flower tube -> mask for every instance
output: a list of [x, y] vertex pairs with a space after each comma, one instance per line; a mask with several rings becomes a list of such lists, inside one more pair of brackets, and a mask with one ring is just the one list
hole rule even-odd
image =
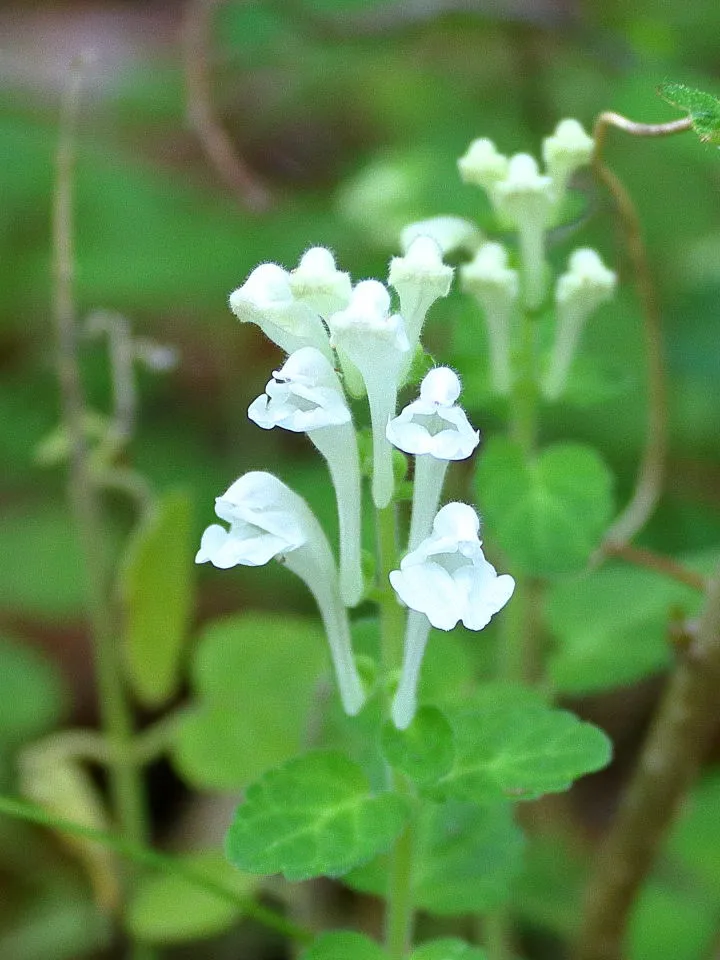
[[467, 459], [478, 445], [481, 434], [472, 428], [464, 411], [456, 403], [461, 390], [459, 377], [447, 366], [431, 369], [421, 383], [419, 399], [409, 404], [388, 425], [386, 433], [389, 441], [404, 452], [415, 455], [415, 473], [409, 544], [409, 550], [414, 550], [429, 533], [437, 509], [448, 464], [452, 460]]
[[411, 724], [417, 705], [417, 689], [422, 659], [430, 625], [449, 632], [461, 621], [469, 630], [482, 630], [510, 598], [515, 586], [514, 578], [506, 574], [498, 576], [496, 570], [484, 557], [479, 538], [479, 519], [474, 509], [466, 504], [454, 502], [443, 507], [435, 517], [431, 535], [401, 561], [400, 569], [390, 572], [390, 581], [400, 600], [415, 613], [424, 616], [426, 622], [411, 614], [408, 618], [403, 663], [398, 689], [392, 705], [392, 719], [400, 730]]
[[210, 525], [203, 534], [196, 563], [209, 562], [223, 570], [238, 565], [259, 566], [276, 557], [304, 581], [316, 599], [326, 632], [343, 707], [348, 714], [356, 715], [364, 705], [365, 695], [353, 655], [347, 614], [340, 597], [334, 558], [322, 528], [304, 500], [271, 474], [259, 471], [246, 474], [233, 483], [221, 497], [216, 498], [215, 513], [229, 524], [229, 530], [218, 524]]
[[257, 324], [267, 337], [289, 354], [303, 346], [313, 345], [329, 358], [332, 357], [327, 330], [317, 312], [309, 305], [295, 297], [291, 284], [291, 274], [275, 263], [265, 263], [255, 268], [244, 283], [230, 295], [229, 304], [232, 311], [241, 322], [251, 322]]
[[399, 293], [401, 313], [405, 323], [406, 333], [412, 352], [419, 341], [423, 326], [428, 310], [438, 298], [447, 296], [453, 278], [453, 269], [443, 263], [441, 247], [431, 236], [419, 236], [413, 240], [404, 256], [391, 258], [388, 283]]
[[394, 416], [400, 377], [410, 348], [402, 316], [389, 314], [390, 296], [384, 285], [372, 279], [359, 283], [354, 289], [349, 306], [329, 318], [333, 346], [344, 352], [361, 373], [367, 390], [373, 437], [373, 466], [372, 489], [373, 500], [378, 508], [385, 508], [392, 498], [394, 483], [392, 464], [392, 448], [385, 435], [388, 421]]
[[273, 373], [273, 378], [267, 383], [265, 393], [252, 402], [248, 410], [248, 417], [265, 430], [276, 426], [295, 432], [305, 432], [327, 462], [336, 495], [340, 541], [340, 587], [344, 602], [352, 607], [361, 599], [363, 588], [361, 561], [361, 479], [356, 437], [351, 416], [339, 381], [330, 362], [314, 347], [304, 347], [292, 354], [280, 370]]

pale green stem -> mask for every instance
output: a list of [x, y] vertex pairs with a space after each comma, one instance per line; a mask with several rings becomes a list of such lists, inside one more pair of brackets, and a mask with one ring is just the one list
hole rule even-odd
[[415, 550], [422, 541], [430, 535], [434, 518], [436, 514], [449, 461], [436, 458], [430, 454], [422, 454], [415, 457], [415, 468], [411, 522], [408, 546], [408, 552]]
[[308, 432], [308, 436], [326, 461], [335, 491], [337, 505], [340, 543], [339, 556], [340, 588], [343, 600], [349, 606], [356, 606], [363, 595], [363, 581], [361, 557], [361, 482], [359, 458], [355, 429], [350, 422], [336, 427], [326, 427]]
[[518, 240], [520, 251], [522, 287], [522, 297], [526, 309], [532, 311], [538, 309], [544, 299], [545, 289], [545, 274], [546, 270], [544, 244], [545, 240], [545, 229], [542, 224], [525, 221], [518, 226]]
[[[386, 903], [385, 934], [386, 947], [391, 960], [402, 960], [409, 952], [412, 942], [415, 914], [412, 889], [412, 879], [417, 815], [416, 802], [406, 826], [391, 850]], [[388, 507], [376, 511], [382, 670], [386, 684], [390, 673], [395, 671], [400, 663], [404, 631], [404, 614], [389, 583], [388, 574], [398, 566], [395, 506], [391, 503]], [[412, 794], [408, 781], [397, 775], [390, 775], [395, 791], [411, 798]]]

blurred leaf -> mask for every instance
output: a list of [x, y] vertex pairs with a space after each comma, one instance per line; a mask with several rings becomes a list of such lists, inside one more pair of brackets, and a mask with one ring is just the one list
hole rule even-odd
[[692, 120], [693, 128], [703, 142], [720, 145], [720, 100], [714, 96], [697, 89], [677, 83], [662, 83], [657, 91], [664, 100], [689, 114]]
[[601, 730], [567, 712], [547, 707], [533, 693], [488, 684], [466, 706], [447, 711], [455, 734], [455, 760], [451, 771], [430, 789], [437, 796], [481, 803], [497, 802], [504, 799], [531, 800], [548, 793], [561, 792], [569, 788], [574, 780], [607, 765], [611, 756], [611, 742]]
[[301, 960], [388, 960], [388, 955], [376, 942], [359, 933], [348, 931], [334, 931], [320, 934], [310, 948], [302, 953]]
[[413, 951], [410, 960], [486, 960], [486, 953], [477, 947], [472, 946], [460, 940], [452, 938], [430, 941], [424, 944]]
[[420, 782], [434, 781], [448, 772], [452, 764], [454, 752], [452, 728], [443, 713], [435, 707], [427, 706], [419, 709], [409, 727], [404, 730], [398, 730], [391, 721], [386, 721], [382, 730], [382, 749], [388, 763], [411, 779]]
[[655, 881], [648, 884], [641, 893], [630, 921], [628, 936], [628, 960], [656, 960], [667, 957], [673, 960], [701, 960], [712, 955], [710, 951], [717, 928], [717, 907], [699, 898], [696, 891], [670, 888]]
[[543, 577], [551, 577], [582, 569], [598, 543], [612, 513], [612, 478], [606, 465], [593, 449], [575, 444], [554, 444], [528, 464], [518, 444], [508, 439], [494, 437], [489, 440], [480, 459], [476, 477], [477, 498], [486, 523], [488, 534], [508, 556], [512, 570]]
[[[443, 804], [427, 804], [423, 810], [418, 848], [413, 871], [413, 900], [419, 908], [441, 915], [453, 915], [482, 912], [496, 907], [506, 900], [511, 880], [520, 867], [524, 841], [521, 831], [514, 823], [511, 804], [503, 803], [486, 806], [451, 801]], [[354, 871], [342, 881], [355, 889], [381, 896], [385, 896], [387, 884], [388, 856], [383, 856]]]
[[574, 939], [582, 913], [582, 897], [587, 876], [587, 863], [562, 835], [545, 833], [529, 836], [522, 869], [513, 885], [513, 908], [523, 920], [566, 939]]
[[0, 636], [0, 742], [15, 744], [27, 740], [33, 739], [56, 726], [62, 718], [66, 702], [66, 691], [62, 680], [54, 665], [31, 646], [4, 636]]
[[669, 623], [673, 616], [696, 614], [702, 605], [702, 595], [697, 591], [651, 571], [626, 564], [608, 563], [601, 569], [550, 587], [546, 609], [548, 626], [559, 642], [549, 661], [549, 671], [553, 684], [560, 691], [577, 695], [633, 682], [666, 668], [672, 662], [668, 633]]
[[188, 710], [179, 727], [173, 757], [179, 771], [192, 785], [217, 790], [237, 790], [268, 767], [282, 762], [298, 751], [302, 740], [313, 689], [327, 656], [325, 635], [317, 622], [279, 614], [248, 613], [217, 621], [205, 627], [195, 650], [192, 665], [192, 683], [198, 699]]
[[693, 788], [682, 809], [668, 840], [667, 853], [680, 859], [688, 869], [700, 875], [707, 884], [708, 893], [720, 904], [720, 835], [718, 831], [718, 812], [720, 808], [720, 771], [716, 768], [705, 774]]
[[[210, 937], [226, 931], [241, 918], [242, 912], [238, 905], [207, 891], [180, 875], [164, 873], [140, 877], [132, 890], [125, 917], [125, 924], [132, 937], [140, 941], [157, 944], [170, 944]], [[239, 897], [250, 896], [256, 880], [241, 873], [229, 864], [221, 851], [207, 850], [197, 853], [184, 855], [180, 860], [206, 876], [210, 880], [235, 891]]]
[[403, 826], [407, 812], [404, 800], [395, 794], [385, 793], [373, 796], [361, 768], [342, 754], [330, 751], [317, 751], [303, 755], [268, 773], [247, 788], [245, 800], [238, 808], [226, 840], [226, 851], [230, 861], [243, 870], [263, 874], [281, 873], [291, 882], [318, 876], [338, 876], [388, 848]]
[[162, 705], [176, 693], [181, 677], [181, 661], [194, 602], [194, 573], [191, 513], [192, 506], [187, 493], [175, 491], [164, 495], [138, 527], [128, 547], [120, 573], [119, 587], [124, 609], [124, 639], [127, 668], [135, 693], [144, 705], [154, 707]]

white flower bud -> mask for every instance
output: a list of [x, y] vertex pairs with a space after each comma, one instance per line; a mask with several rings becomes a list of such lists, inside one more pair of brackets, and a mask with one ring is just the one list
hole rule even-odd
[[330, 359], [331, 353], [327, 331], [317, 312], [295, 298], [290, 283], [290, 274], [275, 263], [266, 263], [255, 268], [243, 285], [231, 294], [229, 300], [230, 308], [240, 321], [256, 323], [269, 338], [288, 354], [304, 346], [315, 346]]
[[427, 312], [436, 299], [447, 296], [450, 288], [454, 270], [442, 262], [442, 250], [435, 240], [426, 236], [418, 236], [410, 246], [405, 256], [391, 258], [389, 273], [389, 283], [399, 294], [401, 311], [411, 352], [419, 341], [423, 325]]
[[413, 242], [419, 237], [424, 236], [432, 238], [439, 246], [444, 256], [452, 252], [461, 251], [473, 254], [483, 241], [482, 233], [476, 224], [457, 216], [447, 215], [428, 219], [411, 224], [404, 228], [401, 234], [401, 248], [405, 254]]
[[543, 393], [550, 399], [558, 399], [566, 384], [567, 378], [585, 322], [601, 305], [612, 298], [616, 284], [616, 274], [605, 266], [597, 253], [593, 249], [583, 248], [575, 251], [569, 258], [569, 270], [558, 279], [555, 292], [556, 320], [555, 338], [547, 374], [543, 382]]
[[565, 119], [559, 123], [553, 135], [543, 141], [542, 153], [547, 172], [552, 179], [557, 203], [563, 198], [568, 182], [576, 170], [588, 164], [591, 160], [595, 145], [593, 138], [587, 134], [580, 123], [573, 119]]
[[378, 281], [366, 280], [355, 286], [348, 308], [331, 316], [329, 322], [333, 345], [344, 352], [361, 373], [367, 390], [373, 436], [373, 470], [372, 487], [373, 499], [377, 507], [384, 508], [391, 501], [394, 485], [392, 466], [392, 449], [385, 435], [387, 423], [395, 412], [400, 377], [410, 348], [402, 317], [398, 315], [390, 315], [390, 296], [386, 288]]
[[473, 140], [464, 156], [458, 160], [458, 166], [461, 177], [465, 182], [480, 186], [489, 191], [499, 181], [503, 180], [507, 175], [509, 162], [507, 157], [499, 153], [491, 140], [484, 138]]
[[506, 395], [510, 392], [512, 384], [510, 358], [512, 318], [517, 306], [519, 291], [519, 273], [508, 266], [508, 253], [504, 246], [498, 243], [485, 243], [472, 261], [460, 268], [460, 272], [463, 289], [475, 297], [482, 309], [487, 323], [491, 373], [493, 388], [499, 394]]
[[324, 247], [315, 247], [308, 250], [301, 259], [299, 265], [290, 275], [290, 286], [295, 297], [309, 306], [325, 319], [333, 313], [345, 308], [350, 300], [351, 292], [351, 283], [349, 274], [338, 270], [331, 252]]

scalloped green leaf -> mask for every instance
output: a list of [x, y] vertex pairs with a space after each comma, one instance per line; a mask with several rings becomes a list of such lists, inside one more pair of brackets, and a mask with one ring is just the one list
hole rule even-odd
[[387, 849], [403, 827], [407, 814], [407, 805], [404, 799], [392, 793], [371, 794], [367, 778], [359, 766], [343, 754], [332, 751], [315, 751], [294, 759], [265, 775], [247, 788], [246, 799], [238, 808], [226, 840], [226, 853], [232, 863], [249, 873], [270, 874], [282, 873], [291, 882], [319, 876], [338, 876]]
[[182, 658], [193, 608], [195, 570], [193, 556], [192, 502], [184, 491], [172, 491], [164, 496], [135, 532], [127, 551], [121, 571], [119, 586], [124, 608], [124, 632], [125, 656], [128, 674], [138, 699], [147, 707], [159, 707], [176, 694], [181, 678]]
[[720, 99], [706, 92], [678, 83], [663, 83], [658, 88], [659, 95], [667, 102], [690, 115], [692, 122], [693, 128], [703, 142], [708, 142], [720, 146]]
[[359, 933], [350, 931], [333, 931], [321, 934], [307, 950], [302, 953], [301, 960], [389, 960], [388, 955], [376, 942]]
[[[493, 909], [507, 900], [511, 881], [521, 866], [524, 837], [514, 821], [510, 803], [501, 803], [487, 806], [451, 801], [443, 804], [427, 804], [423, 811], [419, 827], [419, 839], [413, 871], [413, 900], [417, 907], [439, 915], [456, 915]], [[381, 856], [345, 877], [343, 881], [355, 889], [380, 896], [386, 895], [388, 856]]]
[[311, 706], [313, 689], [327, 660], [326, 639], [319, 623], [287, 615], [249, 613], [212, 622], [205, 628], [195, 649], [191, 667], [191, 680], [195, 695], [193, 705], [185, 712], [177, 729], [172, 755], [174, 764], [185, 779], [199, 788], [219, 790], [237, 790], [269, 768], [283, 762], [299, 751]]
[[557, 444], [550, 446], [528, 464], [518, 443], [504, 438], [492, 438], [487, 444], [476, 474], [476, 490], [488, 537], [497, 542], [509, 558], [511, 570], [542, 577], [558, 576], [583, 569], [611, 519], [613, 507], [613, 478], [605, 463], [592, 448], [575, 444]]
[[390, 721], [386, 721], [382, 728], [381, 743], [385, 758], [390, 765], [416, 782], [423, 783], [436, 780], [448, 772], [452, 765], [454, 754], [453, 732], [450, 723], [442, 712], [436, 707], [428, 706], [419, 709], [409, 727], [404, 730], [398, 730]]
[[611, 758], [611, 743], [603, 731], [565, 711], [551, 708], [538, 701], [537, 696], [519, 689], [513, 693], [505, 688], [488, 687], [472, 702], [448, 713], [455, 735], [455, 759], [452, 770], [431, 789], [437, 796], [490, 804], [502, 799], [531, 800], [548, 793], [561, 792], [569, 788], [575, 779], [604, 767]]
[[[171, 944], [206, 938], [223, 932], [235, 924], [242, 916], [242, 911], [237, 904], [204, 889], [181, 874], [162, 873], [140, 877], [133, 886], [124, 919], [127, 930], [134, 939], [153, 944]], [[180, 860], [215, 883], [221, 883], [241, 896], [251, 896], [256, 879], [240, 872], [231, 865], [219, 850], [206, 850], [198, 853], [184, 855]]]
[[454, 938], [444, 938], [426, 943], [416, 949], [412, 954], [410, 960], [486, 960], [487, 955], [484, 951], [461, 940]]

